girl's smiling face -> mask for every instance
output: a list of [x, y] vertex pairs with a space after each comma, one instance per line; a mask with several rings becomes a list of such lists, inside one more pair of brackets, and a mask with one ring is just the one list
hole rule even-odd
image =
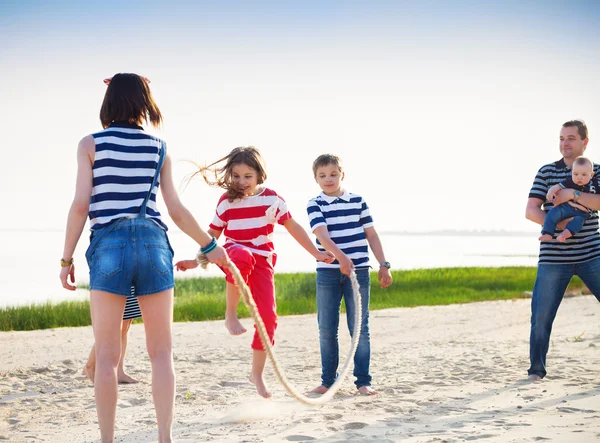
[[243, 192], [245, 196], [256, 195], [258, 188], [258, 172], [244, 163], [234, 164], [231, 170], [231, 176], [232, 184], [238, 189]]

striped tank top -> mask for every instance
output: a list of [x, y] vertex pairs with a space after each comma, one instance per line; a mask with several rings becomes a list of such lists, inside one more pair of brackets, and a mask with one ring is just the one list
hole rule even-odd
[[[113, 220], [123, 217], [136, 217], [152, 183], [158, 163], [161, 146], [166, 146], [159, 138], [146, 133], [140, 126], [126, 122], [115, 122], [102, 131], [92, 134], [95, 142], [95, 155], [93, 167], [93, 186], [89, 209], [90, 227], [92, 231], [104, 228]], [[147, 203], [147, 215], [164, 229], [167, 229], [156, 206], [156, 197], [159, 185], [158, 180]]]

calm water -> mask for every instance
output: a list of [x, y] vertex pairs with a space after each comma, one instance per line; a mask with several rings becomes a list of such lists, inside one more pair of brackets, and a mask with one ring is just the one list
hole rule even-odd
[[[536, 234], [532, 232], [531, 236], [452, 236], [392, 234], [380, 234], [386, 254], [394, 269], [410, 269], [467, 266], [536, 266], [539, 243]], [[9, 306], [70, 299], [85, 299], [87, 291], [71, 292], [63, 289], [58, 278], [59, 266], [63, 245], [63, 231], [0, 231], [0, 242], [3, 246], [0, 256], [0, 306]], [[278, 254], [276, 272], [314, 272], [314, 259], [302, 249], [284, 229], [276, 232], [275, 243]], [[197, 249], [189, 238], [180, 232], [170, 231], [170, 239], [176, 254], [175, 260], [193, 258]], [[88, 270], [84, 255], [88, 242], [87, 238], [81, 237], [75, 256], [77, 283], [88, 282]], [[197, 270], [175, 274], [180, 277], [193, 276], [219, 276], [222, 272], [212, 265], [209, 270]]]

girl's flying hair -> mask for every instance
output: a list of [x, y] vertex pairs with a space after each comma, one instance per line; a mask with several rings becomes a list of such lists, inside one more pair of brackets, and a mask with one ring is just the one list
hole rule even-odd
[[[253, 146], [247, 146], [245, 147], [237, 147], [224, 157], [205, 167], [199, 167], [199, 170], [190, 176], [190, 181], [196, 174], [200, 173], [207, 184], [225, 189], [229, 202], [245, 197], [243, 191], [237, 188], [232, 179], [232, 170], [235, 165], [244, 164], [257, 172], [257, 184], [263, 184], [267, 177], [264, 160], [258, 149]], [[223, 166], [216, 166], [223, 162]]]

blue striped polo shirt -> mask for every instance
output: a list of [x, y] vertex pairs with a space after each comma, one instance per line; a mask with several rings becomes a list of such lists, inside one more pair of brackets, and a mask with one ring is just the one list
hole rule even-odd
[[[329, 196], [323, 193], [308, 202], [307, 209], [310, 225], [312, 231], [321, 226], [326, 226], [330, 237], [335, 244], [353, 261], [355, 268], [369, 268], [369, 250], [365, 232], [366, 228], [373, 226], [373, 222], [368, 206], [361, 196], [344, 191], [341, 196]], [[317, 262], [317, 269], [339, 269], [339, 263], [336, 259], [333, 263]], [[317, 238], [316, 242], [318, 250], [325, 251]]]
[[[93, 167], [93, 186], [89, 209], [90, 229], [97, 230], [107, 226], [113, 220], [123, 217], [135, 217], [140, 212], [141, 206], [150, 189], [159, 161], [159, 152], [164, 143], [157, 137], [146, 133], [140, 126], [126, 122], [115, 122], [102, 131], [92, 134], [95, 142], [95, 155]], [[156, 197], [159, 185], [158, 180], [147, 203], [147, 216], [157, 222], [163, 229], [167, 229], [156, 206]]]
[[[549, 242], [540, 242], [539, 264], [571, 264], [583, 262], [600, 257], [600, 241], [598, 211], [591, 211], [591, 216], [585, 221], [582, 230], [563, 243], [555, 241]], [[537, 173], [528, 198], [535, 198], [544, 202], [542, 207], [547, 213], [553, 206], [552, 202], [546, 200], [547, 191], [553, 186], [562, 182], [571, 176], [572, 172], [570, 167], [561, 158], [561, 160], [542, 166]], [[594, 173], [587, 192], [594, 193], [600, 192], [600, 166], [594, 163]]]

